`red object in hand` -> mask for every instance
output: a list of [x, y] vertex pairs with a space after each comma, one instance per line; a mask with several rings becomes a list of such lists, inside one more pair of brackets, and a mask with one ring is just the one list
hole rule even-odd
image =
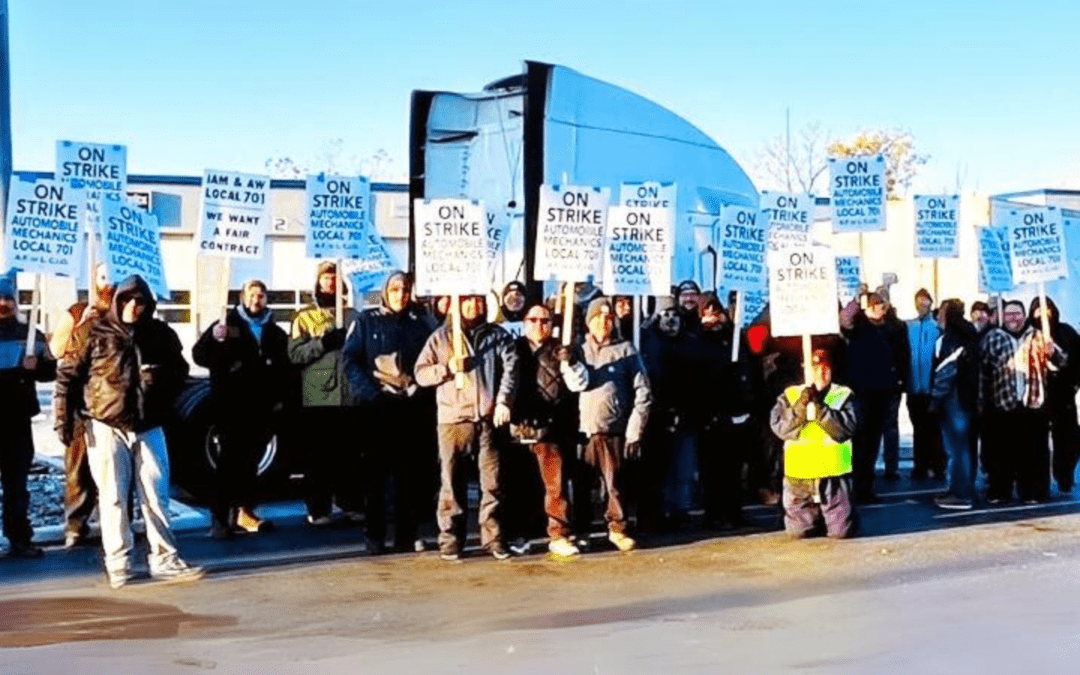
[[750, 327], [747, 331], [747, 342], [749, 347], [754, 354], [763, 354], [766, 343], [769, 337], [769, 331], [767, 327], [761, 324], [757, 324]]

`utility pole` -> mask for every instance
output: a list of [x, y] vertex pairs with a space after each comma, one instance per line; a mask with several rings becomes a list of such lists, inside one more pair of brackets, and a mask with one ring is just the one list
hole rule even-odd
[[8, 20], [8, 0], [0, 0], [0, 229], [6, 222], [6, 212], [7, 200], [12, 171], [11, 113], [10, 90], [10, 78]]

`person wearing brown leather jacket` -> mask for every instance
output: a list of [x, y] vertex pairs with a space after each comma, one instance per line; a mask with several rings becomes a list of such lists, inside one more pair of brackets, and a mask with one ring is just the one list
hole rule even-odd
[[177, 334], [164, 322], [153, 318], [155, 299], [146, 282], [135, 274], [117, 284], [110, 310], [93, 325], [85, 348], [78, 358], [64, 361], [59, 368], [54, 396], [58, 430], [62, 443], [70, 444], [77, 415], [89, 418], [87, 449], [92, 474], [99, 489], [100, 524], [108, 581], [113, 588], [120, 588], [133, 578], [129, 560], [134, 541], [127, 509], [127, 497], [133, 480], [136, 484], [146, 529], [151, 577], [163, 581], [187, 581], [202, 577], [203, 569], [189, 566], [178, 556], [176, 540], [170, 529], [167, 503], [169, 491], [169, 462], [162, 424], [170, 413], [174, 399], [189, 372]]

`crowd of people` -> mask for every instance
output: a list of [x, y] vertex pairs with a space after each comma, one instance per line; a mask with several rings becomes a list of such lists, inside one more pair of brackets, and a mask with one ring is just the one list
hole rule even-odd
[[[790, 536], [850, 537], [858, 531], [857, 505], [878, 502], [878, 482], [900, 479], [898, 414], [904, 397], [913, 429], [913, 480], [943, 480], [948, 488], [934, 500], [940, 508], [972, 509], [979, 466], [985, 474], [986, 503], [1038, 502], [1072, 490], [1080, 440], [1075, 399], [1080, 382], [1080, 336], [1061, 320], [1053, 302], [974, 304], [968, 320], [963, 303], [952, 298], [937, 306], [923, 288], [914, 296], [915, 319], [900, 321], [884, 287], [839, 307], [840, 335], [815, 337], [805, 371], [801, 340], [769, 337], [767, 312], [748, 329], [735, 331], [730, 304], [687, 280], [653, 302], [648, 319], [635, 322], [633, 298], [604, 296], [586, 284], [573, 295], [574, 316], [564, 322], [564, 291], [545, 299], [522, 283], [508, 285], [491, 312], [484, 295], [462, 296], [455, 312], [448, 298], [415, 299], [408, 273], [389, 275], [377, 306], [357, 311], [340, 303], [336, 265], [326, 261], [318, 266], [314, 302], [294, 315], [288, 333], [276, 324], [261, 280], [244, 283], [238, 304], [205, 331], [192, 350], [192, 359], [210, 371], [210, 396], [221, 450], [210, 512], [214, 539], [268, 531], [274, 524], [257, 514], [256, 467], [269, 433], [267, 420], [293, 419], [294, 451], [303, 461], [303, 493], [311, 528], [347, 519], [362, 526], [369, 552], [424, 550], [421, 531], [433, 514], [441, 558], [457, 561], [466, 544], [470, 477], [479, 476], [479, 544], [497, 560], [528, 550], [528, 542], [545, 534], [551, 554], [572, 557], [590, 545], [595, 515], [602, 516], [607, 541], [620, 551], [633, 550], [641, 538], [691, 527], [738, 529], [748, 500], [777, 505]], [[12, 556], [41, 556], [27, 519], [26, 477], [33, 453], [29, 419], [38, 412], [34, 384], [55, 378], [55, 427], [66, 448], [66, 546], [86, 544], [89, 516], [97, 506], [108, 581], [115, 588], [132, 579], [132, 486], [146, 525], [150, 574], [165, 581], [197, 580], [204, 572], [180, 558], [166, 508], [170, 473], [163, 429], [190, 369], [174, 330], [154, 317], [154, 297], [144, 280], [133, 276], [112, 287], [100, 279], [90, 302], [72, 306], [47, 345], [44, 335], [28, 341], [10, 280], [0, 281], [0, 400], [16, 421], [0, 447], [4, 530]], [[336, 442], [342, 429], [378, 428], [361, 443]], [[875, 471], [883, 447], [884, 473]]]

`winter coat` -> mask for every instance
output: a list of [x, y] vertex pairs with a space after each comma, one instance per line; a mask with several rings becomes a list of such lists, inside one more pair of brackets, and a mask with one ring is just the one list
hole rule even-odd
[[[189, 367], [183, 356], [181, 343], [175, 332], [164, 322], [152, 317], [156, 304], [153, 294], [142, 277], [132, 276], [117, 285], [110, 310], [95, 322], [89, 334], [86, 347], [76, 359], [65, 359], [59, 367], [55, 393], [56, 425], [69, 427], [79, 413], [122, 431], [139, 432], [161, 426], [170, 418], [173, 404], [188, 375]], [[128, 325], [121, 321], [120, 297], [137, 290], [148, 303], [136, 323]]]
[[428, 338], [416, 362], [414, 376], [419, 386], [436, 388], [437, 419], [439, 424], [450, 424], [490, 419], [497, 403], [512, 408], [519, 381], [518, 359], [511, 336], [499, 325], [485, 322], [463, 332], [466, 354], [476, 360], [473, 367], [465, 373], [465, 386], [459, 390], [448, 364], [453, 355], [453, 342], [451, 326], [444, 324]]
[[435, 329], [434, 319], [418, 305], [411, 303], [399, 312], [393, 312], [386, 305], [384, 288], [383, 306], [365, 310], [358, 315], [350, 329], [343, 351], [344, 369], [352, 395], [357, 402], [373, 402], [385, 397], [404, 398], [413, 395], [416, 389], [413, 373], [417, 359], [427, 340]]
[[933, 369], [934, 351], [937, 340], [941, 333], [933, 316], [929, 314], [925, 317], [908, 320], [906, 325], [910, 356], [908, 368], [907, 389], [907, 394], [920, 394], [925, 395], [930, 392], [931, 376]]
[[701, 389], [704, 384], [700, 367], [702, 352], [698, 336], [684, 328], [673, 336], [662, 333], [654, 322], [641, 332], [641, 357], [646, 369], [652, 395], [651, 416], [654, 424], [664, 429], [687, 429], [697, 424]]
[[192, 349], [193, 360], [210, 371], [212, 401], [220, 414], [253, 415], [265, 415], [276, 409], [280, 410], [290, 398], [290, 391], [294, 385], [292, 365], [287, 356], [288, 336], [273, 320], [271, 311], [267, 309], [261, 331], [261, 339], [257, 341], [247, 319], [240, 312], [247, 312], [239, 306], [230, 310], [226, 316], [227, 337], [221, 342], [214, 338], [213, 331], [219, 322], [215, 321], [201, 336]]
[[651, 387], [642, 359], [630, 342], [622, 340], [599, 343], [589, 333], [581, 347], [578, 368], [562, 368], [565, 381], [570, 391], [579, 392], [579, 414], [581, 431], [590, 436], [598, 434], [624, 435], [627, 442], [640, 442], [648, 418], [652, 401]]
[[40, 412], [35, 383], [51, 381], [55, 378], [57, 365], [48, 348], [44, 335], [35, 330], [35, 339], [32, 352], [38, 357], [37, 366], [33, 371], [26, 371], [22, 366], [29, 326], [12, 317], [0, 322], [0, 408], [5, 416], [10, 415], [27, 420]]
[[931, 393], [932, 406], [939, 410], [943, 409], [945, 399], [954, 394], [957, 396], [962, 409], [971, 413], [975, 412], [977, 403], [979, 382], [978, 377], [978, 349], [974, 331], [969, 334], [960, 335], [950, 329], [940, 336], [935, 344]]
[[[351, 403], [347, 380], [344, 371], [341, 345], [328, 350], [323, 342], [323, 338], [332, 331], [336, 331], [335, 306], [323, 307], [316, 303], [307, 306], [296, 314], [292, 320], [288, 346], [288, 355], [291, 362], [300, 367], [301, 397], [303, 407], [342, 407]], [[350, 327], [356, 316], [356, 312], [350, 308], [344, 308], [343, 327]], [[344, 345], [344, 339], [339, 344]]]
[[704, 427], [712, 428], [720, 424], [729, 424], [733, 418], [753, 413], [758, 406], [758, 397], [762, 389], [760, 366], [748, 348], [745, 340], [741, 340], [738, 360], [732, 363], [732, 331], [729, 325], [717, 330], [702, 330], [698, 333], [700, 358], [695, 362], [696, 378], [700, 383], [695, 394], [693, 405], [700, 411], [696, 414]]
[[855, 317], [854, 327], [843, 332], [848, 342], [846, 354], [847, 362], [847, 382], [856, 393], [871, 391], [885, 391], [898, 392], [903, 391], [908, 370], [911, 365], [906, 326], [900, 320], [887, 318], [879, 325], [872, 324], [861, 310]]
[[[562, 375], [557, 353], [561, 343], [551, 337], [534, 351], [527, 337], [520, 337], [514, 342], [520, 370], [519, 384], [512, 411], [512, 427], [523, 425], [537, 429], [545, 429], [548, 433], [537, 440], [546, 440], [553, 438], [564, 440], [573, 436], [577, 429], [577, 398], [568, 388]], [[550, 401], [542, 392], [541, 375], [553, 376], [556, 394]]]

